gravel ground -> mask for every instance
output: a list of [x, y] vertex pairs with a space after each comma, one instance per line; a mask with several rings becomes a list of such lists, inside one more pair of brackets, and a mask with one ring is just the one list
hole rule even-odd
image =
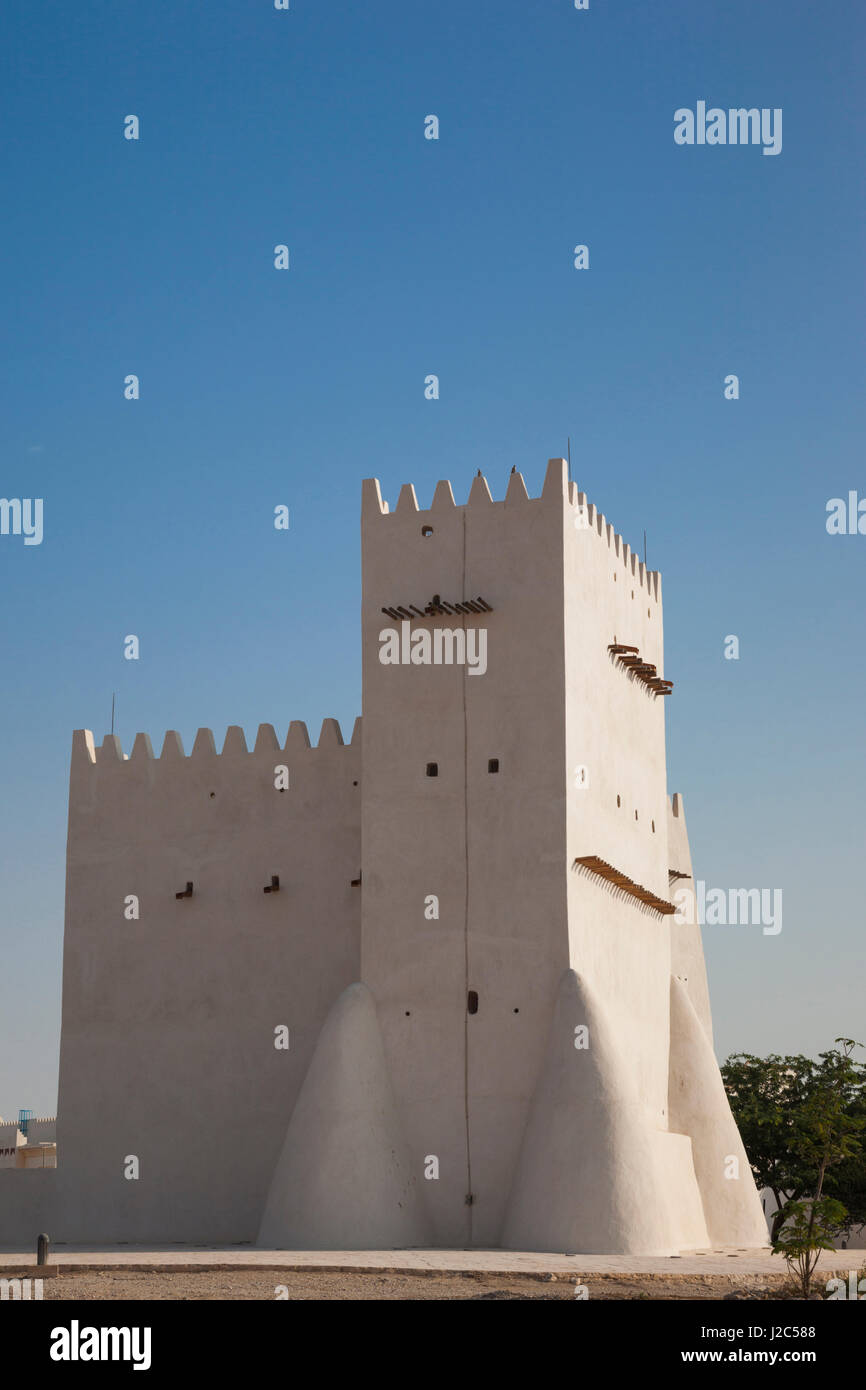
[[575, 1283], [583, 1282], [591, 1300], [715, 1300], [737, 1298], [783, 1299], [792, 1295], [785, 1276], [760, 1276], [749, 1279], [705, 1275], [701, 1276], [635, 1275], [628, 1276], [570, 1275], [540, 1277], [480, 1274], [413, 1274], [267, 1270], [230, 1271], [216, 1269], [178, 1273], [115, 1271], [60, 1274], [44, 1280], [44, 1300], [106, 1301], [125, 1300], [217, 1301], [274, 1300], [277, 1286], [284, 1286], [289, 1300], [412, 1300], [575, 1300]]

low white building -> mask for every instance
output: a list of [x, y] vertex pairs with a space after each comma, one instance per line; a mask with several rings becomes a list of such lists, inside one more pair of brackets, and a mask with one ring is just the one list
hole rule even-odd
[[29, 1168], [36, 1167], [53, 1168], [57, 1166], [56, 1151], [56, 1117], [31, 1117], [28, 1112], [21, 1112], [17, 1121], [4, 1121], [0, 1116], [0, 1168]]

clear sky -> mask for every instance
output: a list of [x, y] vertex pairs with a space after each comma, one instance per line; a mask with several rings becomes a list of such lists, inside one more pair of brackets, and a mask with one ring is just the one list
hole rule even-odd
[[[704, 930], [718, 1051], [821, 1051], [838, 1035], [866, 1034], [864, 915], [864, 535], [827, 535], [826, 501], [865, 488], [863, 381], [863, 4], [804, 0], [594, 0], [580, 13], [570, 0], [296, 0], [282, 13], [268, 0], [6, 1], [0, 19], [2, 438], [2, 496], [45, 499], [42, 545], [0, 535], [0, 1114], [56, 1109], [68, 758], [72, 728], [107, 732], [113, 691], [125, 750], [138, 730], [180, 729], [188, 750], [196, 728], [273, 722], [282, 738], [291, 718], [339, 717], [347, 734], [360, 707], [359, 480], [376, 474], [393, 505], [400, 483], [414, 480], [422, 506], [445, 476], [462, 502], [479, 466], [499, 499], [515, 464], [537, 495], [547, 458], [572, 445], [574, 477], [623, 535], [663, 572], [671, 791], [684, 793], [696, 872], [710, 886], [783, 889], [783, 931], [709, 926]], [[675, 145], [674, 111], [706, 106], [783, 109], [783, 147]], [[125, 634], [140, 636], [141, 660], [123, 660]], [[290, 507], [290, 531], [273, 530], [273, 507]], [[124, 377], [140, 376], [140, 400], [124, 400]], [[589, 246], [589, 270], [573, 269], [574, 245]], [[740, 660], [723, 659], [726, 635], [740, 637]], [[427, 374], [440, 376], [440, 400], [424, 400]], [[290, 270], [273, 268], [278, 243], [290, 246]], [[140, 117], [140, 140], [124, 139], [126, 115]], [[740, 399], [723, 398], [727, 374], [739, 376]], [[439, 141], [423, 138], [428, 114], [440, 118]]]

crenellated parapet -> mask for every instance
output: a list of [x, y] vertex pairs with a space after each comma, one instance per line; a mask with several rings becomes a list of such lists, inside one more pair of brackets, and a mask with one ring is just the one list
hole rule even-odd
[[548, 463], [544, 484], [538, 497], [530, 497], [523, 475], [515, 469], [510, 474], [505, 496], [501, 501], [494, 500], [486, 477], [479, 471], [473, 481], [465, 504], [457, 504], [450, 480], [440, 480], [437, 484], [429, 508], [420, 507], [414, 484], [402, 485], [394, 511], [383, 497], [378, 478], [364, 479], [362, 491], [362, 522], [370, 522], [378, 518], [412, 519], [423, 523], [428, 517], [431, 532], [437, 519], [445, 522], [449, 516], [462, 512], [482, 515], [491, 509], [506, 510], [525, 509], [528, 515], [530, 511], [555, 506], [571, 513], [570, 522], [575, 532], [593, 536], [605, 544], [611, 557], [630, 579], [656, 601], [661, 599], [660, 572], [649, 569], [602, 513], [567, 475], [567, 460], [553, 457]]
[[[26, 1122], [28, 1127], [37, 1125], [50, 1124], [55, 1124], [57, 1116], [53, 1115], [48, 1116], [29, 1116]], [[0, 1115], [0, 1128], [5, 1129], [14, 1129], [19, 1128], [20, 1123], [17, 1119], [6, 1121]]]
[[[187, 753], [179, 731], [165, 733], [158, 754], [146, 732], [137, 734], [128, 752], [117, 735], [107, 734], [98, 745], [89, 729], [74, 731], [70, 775], [70, 851], [85, 858], [107, 852], [118, 863], [133, 864], [145, 843], [169, 858], [178, 850], [185, 866], [197, 861], [199, 839], [228, 863], [242, 856], [244, 836], [275, 844], [301, 821], [323, 836], [353, 832], [360, 822], [361, 720], [356, 719], [351, 741], [346, 743], [337, 719], [324, 719], [315, 745], [304, 721], [292, 721], [285, 739], [279, 738], [272, 724], [261, 724], [249, 744], [242, 726], [229, 726], [220, 745], [209, 727], [199, 728]], [[188, 867], [181, 875], [180, 889], [193, 874]], [[265, 874], [281, 872], [279, 858]], [[358, 865], [352, 862], [350, 877], [357, 875]], [[291, 830], [292, 843], [297, 843], [297, 830]]]
[[248, 746], [243, 728], [239, 726], [228, 726], [221, 750], [217, 750], [215, 737], [210, 727], [199, 728], [189, 754], [185, 753], [181, 736], [177, 731], [166, 731], [160, 753], [155, 755], [149, 734], [137, 732], [130, 753], [124, 753], [119, 735], [105, 734], [101, 744], [96, 744], [91, 730], [80, 729], [73, 732], [72, 758], [73, 768], [102, 767], [115, 765], [161, 763], [168, 765], [189, 761], [197, 763], [216, 758], [241, 758], [252, 755], [286, 754], [295, 755], [315, 750], [330, 751], [344, 747], [360, 746], [360, 715], [355, 721], [351, 741], [345, 745], [339, 721], [331, 717], [323, 720], [317, 745], [312, 744], [305, 721], [292, 721], [284, 744], [280, 743], [273, 725], [260, 723], [252, 750]]
[[645, 589], [650, 596], [657, 601], [661, 598], [661, 577], [659, 571], [650, 570], [613, 527], [596, 506], [589, 501], [585, 493], [579, 491], [575, 482], [570, 484], [571, 500], [580, 524], [577, 529], [584, 529], [605, 541], [613, 559], [620, 564], [631, 579]]

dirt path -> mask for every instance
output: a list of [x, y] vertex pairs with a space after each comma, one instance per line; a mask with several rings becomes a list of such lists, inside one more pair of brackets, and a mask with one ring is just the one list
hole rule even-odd
[[575, 1300], [583, 1284], [590, 1300], [716, 1300], [740, 1296], [775, 1299], [791, 1297], [785, 1275], [741, 1277], [710, 1275], [550, 1275], [546, 1276], [438, 1273], [419, 1275], [261, 1269], [237, 1271], [205, 1269], [193, 1272], [160, 1272], [108, 1271], [77, 1274], [65, 1273], [43, 1280], [44, 1301], [189, 1300], [198, 1301], [275, 1300], [278, 1287], [285, 1290], [280, 1297], [300, 1301], [390, 1300]]

